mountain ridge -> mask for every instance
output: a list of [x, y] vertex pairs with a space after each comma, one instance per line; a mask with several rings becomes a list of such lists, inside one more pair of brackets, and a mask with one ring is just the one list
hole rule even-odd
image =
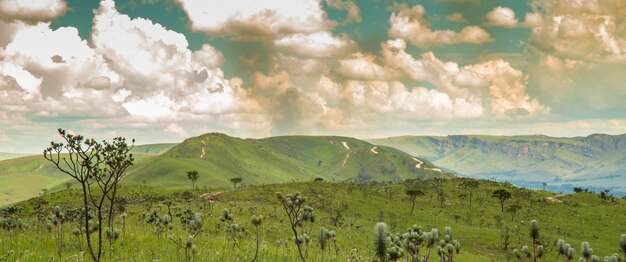
[[581, 137], [562, 138], [541, 135], [525, 136], [454, 135], [448, 136], [405, 136], [374, 139], [368, 139], [371, 143], [395, 147], [413, 155], [422, 157], [441, 167], [449, 169], [466, 176], [477, 178], [493, 178], [517, 182], [549, 183], [556, 186], [566, 184], [602, 187], [626, 192], [626, 186], [621, 186], [617, 182], [626, 182], [626, 134], [617, 135], [597, 134]]

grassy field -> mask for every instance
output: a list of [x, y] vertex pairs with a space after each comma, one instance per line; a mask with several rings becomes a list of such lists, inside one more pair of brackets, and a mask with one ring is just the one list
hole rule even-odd
[[[153, 212], [162, 217], [169, 212], [165, 201], [173, 201], [172, 214], [189, 209], [203, 214], [203, 230], [192, 240], [196, 248], [195, 261], [250, 261], [255, 251], [255, 231], [249, 220], [252, 215], [263, 215], [265, 219], [259, 228], [260, 248], [258, 261], [298, 261], [298, 255], [285, 214], [276, 198], [276, 192], [291, 193], [298, 191], [308, 198], [307, 203], [314, 208], [315, 222], [304, 224], [304, 230], [312, 237], [308, 249], [308, 261], [321, 261], [322, 257], [317, 238], [321, 226], [336, 231], [337, 253], [334, 247], [324, 253], [325, 261], [369, 261], [374, 257], [373, 230], [375, 224], [380, 221], [387, 223], [391, 232], [403, 232], [415, 223], [426, 230], [437, 227], [441, 233], [447, 225], [453, 229], [453, 237], [461, 243], [461, 252], [455, 261], [505, 261], [512, 255], [512, 250], [529, 244], [529, 220], [538, 220], [540, 231], [540, 243], [545, 246], [546, 256], [542, 261], [560, 261], [554, 248], [555, 239], [563, 239], [576, 249], [576, 259], [580, 254], [580, 242], [589, 241], [595, 255], [602, 256], [621, 252], [618, 245], [620, 234], [626, 233], [626, 201], [621, 199], [603, 200], [596, 194], [588, 193], [557, 195], [542, 191], [531, 191], [489, 181], [479, 181], [479, 186], [471, 191], [473, 195], [471, 206], [467, 196], [468, 190], [460, 184], [464, 179], [451, 179], [393, 183], [372, 183], [364, 184], [345, 182], [340, 183], [318, 182], [294, 183], [244, 187], [233, 190], [229, 188], [216, 188], [205, 191], [189, 190], [191, 194], [178, 190], [127, 184], [122, 187], [120, 192], [126, 203], [124, 207], [127, 216], [124, 229], [117, 241], [110, 246], [105, 242], [104, 261], [185, 261], [184, 250], [179, 248], [167, 237], [186, 239], [188, 234], [182, 227], [179, 219], [174, 215], [172, 230], [160, 231], [152, 224], [146, 223], [146, 216]], [[47, 231], [45, 217], [51, 216], [53, 207], [58, 206], [67, 211], [78, 206], [78, 189], [72, 188], [17, 204], [22, 210], [19, 216], [28, 227], [24, 229], [9, 231], [0, 229], [0, 261], [37, 261], [58, 260], [54, 230]], [[85, 249], [85, 239], [71, 235], [72, 229], [79, 226], [78, 222], [66, 221], [63, 225], [63, 261], [78, 261], [82, 258], [81, 251]], [[218, 219], [225, 207], [234, 215], [234, 221], [247, 229], [237, 237], [237, 246], [225, 231], [225, 224]], [[404, 190], [409, 187], [422, 189], [425, 195], [418, 198], [414, 214], [408, 214], [412, 204], [405, 197]], [[501, 211], [499, 202], [490, 196], [496, 189], [504, 189], [512, 193], [513, 198], [505, 202], [505, 212]], [[503, 250], [503, 233], [509, 228], [509, 248]], [[36, 203], [40, 203], [40, 221], [33, 212]], [[515, 217], [508, 211], [512, 205], [520, 207]], [[118, 212], [115, 227], [122, 229], [122, 220]], [[198, 197], [212, 191], [209, 201]], [[439, 261], [434, 250], [430, 261]], [[189, 202], [183, 198], [186, 194], [190, 197]]]

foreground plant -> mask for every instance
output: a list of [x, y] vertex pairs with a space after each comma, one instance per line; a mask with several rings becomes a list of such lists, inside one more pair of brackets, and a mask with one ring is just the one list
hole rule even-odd
[[304, 204], [307, 200], [307, 198], [303, 196], [298, 192], [284, 196], [278, 191], [276, 195], [288, 217], [289, 222], [294, 236], [294, 241], [297, 247], [299, 255], [302, 261], [307, 262], [302, 249], [302, 243], [307, 243], [308, 235], [303, 232], [303, 223], [308, 222], [312, 223], [315, 219], [313, 208]]
[[[51, 142], [51, 146], [43, 151], [44, 158], [54, 164], [57, 169], [75, 179], [82, 188], [83, 217], [88, 249], [90, 255], [94, 261], [100, 261], [102, 253], [102, 245], [103, 235], [101, 226], [106, 215], [108, 215], [108, 223], [110, 227], [112, 223], [113, 208], [116, 201], [115, 196], [119, 182], [128, 167], [133, 164], [134, 159], [130, 151], [133, 147], [134, 138], [130, 146], [126, 143], [126, 139], [121, 137], [114, 138], [112, 144], [104, 140], [101, 144], [93, 139], [86, 139], [80, 135], [73, 135], [62, 129], [58, 129], [59, 134], [66, 144]], [[94, 230], [98, 232], [97, 243], [97, 248], [92, 245], [90, 222], [90, 212], [93, 208], [98, 227]], [[105, 208], [109, 208], [109, 213], [105, 214]]]
[[258, 257], [259, 245], [259, 231], [258, 227], [262, 224], [263, 220], [263, 216], [258, 216], [252, 215], [251, 219], [250, 220], [251, 224], [255, 227], [256, 241], [255, 255], [254, 256], [252, 260], [252, 262], [256, 261], [257, 257]]

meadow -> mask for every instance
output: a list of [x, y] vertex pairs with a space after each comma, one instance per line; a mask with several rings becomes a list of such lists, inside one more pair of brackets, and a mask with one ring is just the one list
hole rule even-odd
[[[437, 227], [441, 240], [458, 240], [460, 252], [454, 255], [453, 261], [516, 261], [521, 253], [521, 261], [532, 261], [523, 254], [524, 246], [533, 247], [530, 231], [530, 220], [536, 220], [539, 231], [535, 246], [542, 245], [544, 253], [540, 261], [566, 261], [559, 253], [556, 241], [561, 238], [575, 249], [574, 260], [582, 256], [581, 243], [586, 241], [600, 259], [616, 253], [623, 260], [625, 252], [619, 240], [626, 231], [626, 201], [589, 192], [561, 195], [543, 191], [533, 191], [491, 181], [458, 178], [445, 180], [417, 180], [394, 183], [381, 182], [365, 183], [315, 181], [254, 186], [192, 189], [178, 189], [121, 183], [113, 222], [114, 228], [104, 235], [102, 261], [252, 261], [257, 249], [257, 224], [259, 241], [257, 261], [301, 261], [286, 212], [277, 196], [298, 192], [307, 198], [305, 205], [310, 206], [314, 215], [312, 221], [305, 221], [297, 229], [308, 236], [301, 243], [306, 261], [377, 261], [374, 227], [379, 222], [385, 222], [389, 231], [385, 261], [394, 261], [388, 252], [394, 241], [394, 233], [402, 234], [415, 224], [426, 233]], [[0, 212], [0, 261], [90, 261], [80, 220], [81, 195], [78, 187], [70, 187], [3, 208]], [[492, 194], [500, 188], [512, 195], [502, 205]], [[409, 188], [424, 193], [416, 195], [414, 212], [410, 214], [413, 203], [406, 193]], [[406, 246], [397, 261], [412, 261]], [[429, 261], [441, 261], [435, 243]], [[420, 260], [427, 254], [428, 248], [422, 245], [419, 252]], [[449, 239], [444, 234], [446, 226], [451, 228]], [[188, 246], [188, 235], [194, 236]], [[321, 249], [320, 242], [325, 242], [325, 249]], [[251, 221], [252, 216], [264, 218]]]

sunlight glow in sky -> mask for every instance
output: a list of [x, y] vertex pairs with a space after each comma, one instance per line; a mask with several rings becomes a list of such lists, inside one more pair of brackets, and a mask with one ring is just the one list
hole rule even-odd
[[195, 0], [134, 0], [130, 1], [94, 0], [50, 0], [30, 1], [6, 0], [0, 2], [0, 152], [38, 152], [56, 137], [55, 130], [60, 127], [101, 139], [119, 136], [135, 137], [140, 144], [177, 141], [207, 132], [224, 132], [233, 136], [258, 137], [291, 134], [318, 135], [332, 134], [366, 138], [402, 135], [496, 134], [543, 134], [555, 136], [575, 136], [599, 133], [626, 134], [626, 2], [619, 0], [439, 0], [421, 1], [345, 0], [241, 0], [219, 1]]

